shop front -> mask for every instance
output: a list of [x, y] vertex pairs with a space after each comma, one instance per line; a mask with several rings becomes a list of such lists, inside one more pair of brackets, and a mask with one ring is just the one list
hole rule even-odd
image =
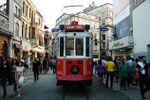
[[5, 36], [0, 34], [0, 56], [6, 57], [9, 56], [9, 49], [8, 51], [9, 44], [8, 37]]
[[13, 43], [14, 50], [13, 55], [13, 57], [19, 59], [21, 58], [21, 51], [23, 47], [20, 43], [14, 42], [16, 43]]
[[32, 56], [39, 58], [43, 58], [45, 53], [44, 48], [45, 47], [38, 46], [34, 48], [33, 48], [31, 52], [32, 54]]
[[130, 56], [133, 56], [133, 50], [134, 44], [134, 40], [132, 36], [128, 36], [126, 37], [115, 41], [110, 44], [110, 49], [113, 57], [117, 57], [115, 56], [120, 57], [125, 57], [126, 58]]

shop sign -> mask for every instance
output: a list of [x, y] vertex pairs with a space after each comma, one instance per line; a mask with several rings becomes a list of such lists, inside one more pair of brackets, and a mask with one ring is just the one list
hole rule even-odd
[[115, 41], [113, 42], [112, 43], [110, 49], [117, 49], [127, 47], [132, 47], [134, 44], [134, 40], [132, 36], [129, 36]]
[[124, 43], [119, 42], [115, 42], [117, 43], [114, 43], [114, 47], [116, 47], [124, 45]]

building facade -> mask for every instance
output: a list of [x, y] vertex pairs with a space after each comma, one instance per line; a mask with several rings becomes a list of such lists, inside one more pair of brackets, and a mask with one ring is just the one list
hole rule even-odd
[[[73, 15], [69, 14], [64, 14], [57, 19], [56, 22], [56, 27], [57, 27], [61, 24], [70, 24], [70, 22], [74, 20], [77, 21], [78, 21], [79, 24], [89, 24], [90, 26], [90, 32], [92, 32], [93, 36], [93, 56], [95, 57], [99, 57], [101, 53], [101, 55], [105, 56], [109, 55], [109, 42], [113, 41], [112, 40], [112, 4], [107, 3], [103, 5], [99, 6], [95, 6], [95, 4], [93, 1], [91, 5], [82, 11], [84, 12], [80, 12]], [[105, 27], [109, 30], [107, 31], [100, 31], [100, 27]]]
[[41, 12], [36, 11], [35, 16], [35, 22], [32, 23], [32, 27], [34, 30], [32, 34], [33, 35], [35, 35], [30, 39], [32, 40], [31, 45], [31, 50], [32, 56], [34, 56], [38, 58], [43, 57], [45, 52], [44, 43], [44, 29], [43, 20], [43, 16], [39, 13]]
[[14, 12], [12, 13], [14, 14], [13, 19], [14, 19], [13, 22], [14, 20], [13, 24], [14, 25], [13, 28], [14, 26], [13, 30], [14, 28], [13, 32], [12, 43], [11, 42], [12, 46], [12, 57], [15, 58], [20, 59], [22, 54], [22, 47], [23, 47], [21, 42], [22, 28], [22, 0], [14, 0], [13, 7], [14, 11], [13, 9]]
[[113, 33], [114, 31], [113, 37], [114, 35], [114, 39], [110, 45], [111, 53], [112, 51], [112, 56], [125, 57], [125, 58], [129, 56], [133, 56], [133, 52], [134, 42], [133, 36], [132, 19], [132, 15], [131, 13], [129, 0], [114, 0], [113, 3], [114, 4], [113, 7], [113, 26], [114, 30]]
[[11, 39], [13, 35], [13, 9], [12, 4], [13, 6], [13, 1], [11, 0], [0, 0], [0, 56], [7, 58], [5, 57], [11, 57], [11, 45], [12, 47], [11, 43]]
[[[113, 31], [112, 33], [113, 25], [113, 19], [112, 4], [108, 3], [98, 6], [95, 6], [95, 4], [93, 1], [92, 3], [89, 7], [84, 10], [84, 12], [90, 14], [90, 15], [94, 15], [99, 22], [97, 38], [98, 40], [97, 39], [99, 49], [98, 52], [99, 53], [101, 57], [110, 55], [110, 51], [109, 47], [111, 40], [112, 42], [112, 37]], [[105, 29], [107, 30], [104, 30]]]
[[149, 34], [150, 30], [149, 32], [150, 20], [150, 15], [149, 11], [150, 7], [150, 1], [148, 0], [131, 0], [131, 5], [133, 20], [133, 32], [134, 42], [135, 40], [133, 52], [134, 57], [142, 56], [146, 56], [147, 57], [147, 61], [150, 61], [150, 43]]
[[32, 36], [36, 34], [32, 33], [33, 30], [32, 25], [35, 21], [36, 8], [34, 4], [33, 4], [31, 0], [23, 0], [22, 5], [23, 6], [22, 13], [22, 31], [21, 40], [23, 48], [22, 47], [23, 52], [22, 53], [22, 57], [25, 59], [30, 59], [29, 56], [30, 56], [31, 44], [33, 41], [31, 42], [30, 43], [31, 39], [29, 39], [35, 36]]

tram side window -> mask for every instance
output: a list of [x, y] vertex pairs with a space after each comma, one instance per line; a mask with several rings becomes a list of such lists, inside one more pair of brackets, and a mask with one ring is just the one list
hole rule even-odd
[[60, 56], [63, 56], [64, 44], [64, 38], [62, 37], [60, 37]]
[[89, 37], [86, 37], [86, 56], [89, 56]]
[[73, 56], [74, 54], [74, 38], [67, 38], [66, 41], [67, 39], [66, 44], [66, 55], [69, 56]]
[[76, 38], [76, 50], [75, 48], [76, 52], [77, 57], [78, 56], [82, 56], [83, 54], [83, 46], [84, 48], [83, 43], [83, 38]]

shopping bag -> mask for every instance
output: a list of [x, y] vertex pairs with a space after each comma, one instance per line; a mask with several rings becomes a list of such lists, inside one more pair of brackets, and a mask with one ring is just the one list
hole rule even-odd
[[23, 85], [25, 81], [25, 77], [23, 76], [21, 76], [18, 81], [19, 86], [20, 85]]

